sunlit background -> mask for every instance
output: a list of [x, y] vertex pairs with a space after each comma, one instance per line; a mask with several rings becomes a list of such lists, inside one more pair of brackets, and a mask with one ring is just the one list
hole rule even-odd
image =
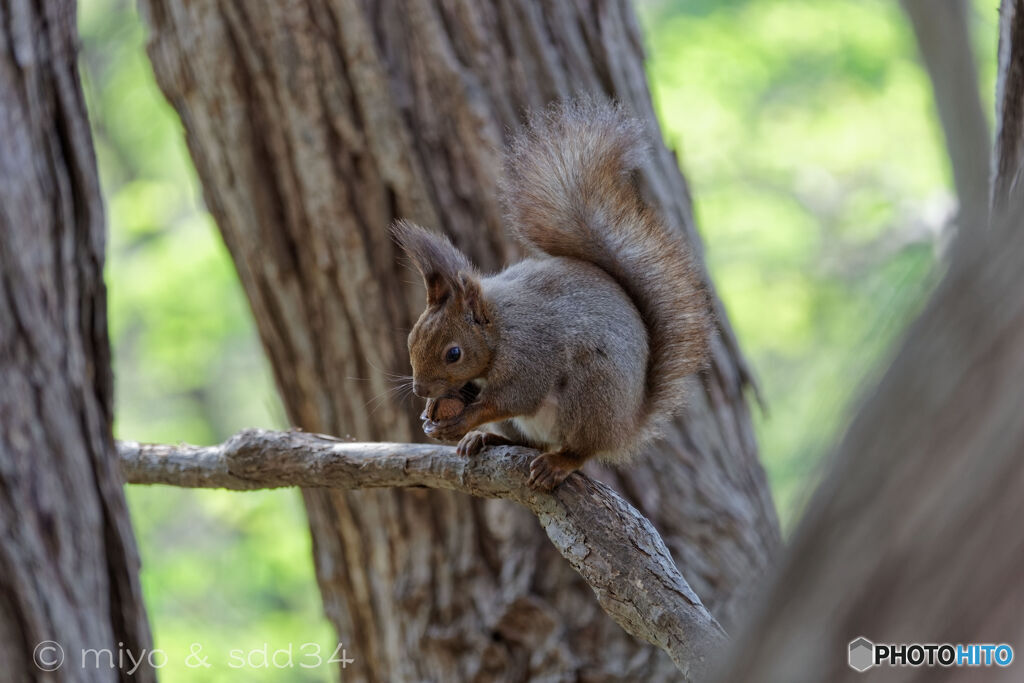
[[[744, 350], [756, 370], [767, 411], [754, 411], [761, 451], [784, 526], [789, 529], [813, 483], [822, 457], [841, 432], [860, 392], [876, 377], [889, 349], [941, 273], [942, 254], [955, 212], [951, 173], [926, 74], [919, 65], [911, 30], [894, 0], [667, 0], [642, 2], [638, 9], [647, 34], [650, 79], [665, 136], [677, 151], [692, 187], [709, 266]], [[132, 1], [82, 0], [78, 16], [83, 45], [82, 74], [94, 128], [110, 233], [107, 276], [117, 395], [115, 432], [119, 438], [163, 442], [215, 443], [244, 427], [287, 427], [233, 266], [204, 205], [179, 122], [159, 91], [144, 52], [145, 32]], [[143, 561], [142, 578], [156, 646], [177, 655], [199, 642], [209, 654], [317, 642], [329, 655], [335, 637], [322, 615], [301, 499], [296, 491], [233, 493], [129, 487], [128, 497]], [[976, 2], [971, 18], [986, 110], [993, 100], [997, 2]], [[174, 658], [160, 673], [164, 681], [215, 681], [218, 670], [189, 669]], [[288, 669], [289, 680], [332, 680], [335, 669]], [[279, 680], [280, 670], [245, 668], [246, 680]]]

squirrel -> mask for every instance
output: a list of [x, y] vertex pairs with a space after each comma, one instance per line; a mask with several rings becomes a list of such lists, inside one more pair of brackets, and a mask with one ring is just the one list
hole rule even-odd
[[686, 378], [708, 364], [712, 316], [704, 281], [683, 238], [643, 203], [632, 176], [647, 151], [641, 124], [610, 103], [563, 103], [533, 115], [509, 148], [505, 178], [500, 187], [511, 230], [527, 257], [493, 275], [482, 275], [448, 239], [403, 219], [391, 226], [394, 238], [424, 279], [428, 303], [408, 337], [414, 393], [421, 398], [459, 400], [457, 413], [435, 420], [425, 413], [424, 433], [438, 441], [458, 442], [457, 453], [467, 457], [490, 445], [523, 445], [543, 451], [530, 462], [529, 486], [549, 492], [591, 458], [620, 463], [656, 434], [683, 403]]

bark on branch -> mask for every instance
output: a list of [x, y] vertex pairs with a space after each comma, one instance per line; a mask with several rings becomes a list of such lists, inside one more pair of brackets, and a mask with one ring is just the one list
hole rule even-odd
[[387, 443], [356, 443], [311, 433], [246, 430], [219, 445], [207, 447], [158, 445], [120, 442], [118, 446], [124, 478], [128, 483], [245, 490], [287, 487], [353, 489], [418, 486], [459, 491], [479, 497], [518, 501], [535, 514], [553, 544], [594, 591], [602, 608], [626, 631], [665, 650], [688, 679], [702, 680], [710, 658], [726, 640], [725, 632], [695, 594], [677, 568], [659, 534], [642, 514], [607, 486], [576, 473], [552, 494], [535, 491], [526, 486], [531, 450], [511, 447], [491, 448], [470, 459], [457, 456], [451, 446]]

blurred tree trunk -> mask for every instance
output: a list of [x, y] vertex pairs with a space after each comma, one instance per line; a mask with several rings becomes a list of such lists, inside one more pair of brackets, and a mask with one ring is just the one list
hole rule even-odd
[[[238, 268], [290, 418], [297, 427], [371, 440], [419, 440], [418, 407], [390, 395], [392, 373], [408, 372], [405, 338], [424, 301], [417, 277], [403, 265], [386, 229], [393, 219], [403, 216], [444, 231], [486, 271], [513, 259], [496, 196], [503, 144], [528, 109], [583, 92], [619, 98], [658, 132], [645, 77], [640, 32], [625, 2], [572, 3], [513, 0], [495, 2], [311, 0], [245, 2], [142, 0], [151, 35], [149, 51], [160, 85], [181, 116], [206, 199]], [[547, 542], [531, 514], [512, 505], [443, 492], [387, 490], [352, 492], [306, 491], [316, 565], [327, 613], [357, 662], [345, 669], [346, 680], [520, 680], [526, 675], [591, 679], [659, 679], [678, 675], [665, 654], [628, 636], [600, 611], [591, 592]], [[746, 607], [746, 598], [771, 563], [779, 542], [776, 517], [757, 453], [744, 394], [750, 379], [721, 311], [713, 367], [694, 382], [689, 408], [665, 440], [629, 469], [595, 472], [623, 492], [656, 525], [692, 586], [711, 611], [728, 626]], [[643, 172], [643, 192], [699, 251], [688, 192], [673, 154], [659, 143]]]
[[980, 98], [977, 65], [971, 43], [968, 19], [969, 8], [967, 0], [901, 0], [914, 31], [920, 54], [930, 77], [938, 115], [943, 129], [959, 203], [958, 225], [963, 229], [977, 230], [988, 224], [990, 151], [991, 144], [988, 126]]
[[1024, 162], [1024, 0], [1002, 0], [1000, 4], [1000, 31], [998, 45], [998, 63], [996, 97], [996, 139], [992, 167], [992, 210], [1005, 208], [1013, 190], [1019, 182]]
[[[73, 1], [26, 2], [15, 0], [0, 7], [0, 381], [0, 573], [0, 664], [5, 680], [118, 680], [117, 669], [81, 669], [80, 651], [86, 648], [149, 652], [151, 644], [137, 576], [138, 562], [112, 439], [112, 385], [106, 318], [106, 291], [102, 280], [104, 223], [93, 148], [77, 71], [77, 41]], [[44, 674], [32, 659], [35, 646], [44, 640], [56, 641], [69, 659], [57, 674]], [[57, 650], [39, 651], [39, 664], [56, 663]], [[155, 681], [152, 670], [139, 669], [131, 680]]]
[[[863, 676], [847, 666], [847, 645], [860, 635], [876, 643], [1006, 643], [1017, 647], [1024, 635], [1024, 448], [1024, 285], [1024, 187], [1015, 183], [1022, 171], [1021, 141], [1024, 137], [1024, 0], [1006, 0], [1000, 12], [1001, 25], [995, 189], [991, 226], [966, 226], [953, 246], [950, 270], [909, 333], [879, 386], [866, 400], [838, 448], [829, 473], [812, 500], [792, 542], [777, 583], [744, 634], [735, 643], [723, 681], [858, 681]], [[1020, 666], [989, 669], [892, 666], [870, 671], [871, 681], [1020, 681]]]

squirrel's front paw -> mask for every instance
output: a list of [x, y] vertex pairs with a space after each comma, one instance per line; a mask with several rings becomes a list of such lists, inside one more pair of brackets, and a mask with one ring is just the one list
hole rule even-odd
[[465, 434], [460, 441], [457, 447], [457, 454], [461, 456], [472, 456], [478, 454], [487, 444], [487, 433], [477, 430], [473, 430]]
[[443, 442], [454, 442], [458, 441], [469, 432], [468, 426], [462, 415], [451, 420], [437, 421], [427, 421], [423, 427], [424, 433], [431, 438]]

